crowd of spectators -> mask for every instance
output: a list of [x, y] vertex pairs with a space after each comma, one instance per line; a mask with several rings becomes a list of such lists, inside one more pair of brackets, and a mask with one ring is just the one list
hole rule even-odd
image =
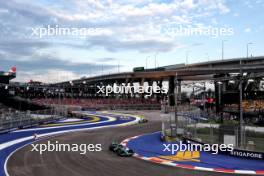
[[56, 98], [43, 98], [39, 99], [33, 99], [32, 101], [35, 103], [39, 105], [60, 105], [77, 106], [89, 108], [97, 108], [111, 106], [123, 106], [136, 105], [140, 106], [145, 105], [157, 105], [160, 103], [156, 101], [158, 100], [152, 99], [144, 99], [138, 98], [120, 99], [113, 98], [101, 99], [97, 99], [95, 98], [91, 99], [82, 98], [84, 99], [64, 98], [60, 98], [62, 99]]
[[0, 104], [0, 114], [6, 113], [14, 111], [15, 110], [11, 108], [2, 104], [1, 102]]
[[[264, 110], [264, 100], [244, 100], [242, 103], [242, 107], [244, 112], [263, 112]], [[228, 104], [230, 105], [225, 105], [225, 109], [229, 109], [234, 111], [239, 109], [239, 105], [237, 104]]]
[[18, 112], [16, 109], [12, 108], [1, 103], [0, 104], [0, 130], [3, 123], [3, 121], [11, 119], [10, 115], [16, 112]]

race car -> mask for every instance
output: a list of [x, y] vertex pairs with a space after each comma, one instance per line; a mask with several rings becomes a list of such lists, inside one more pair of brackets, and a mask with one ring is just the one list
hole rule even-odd
[[109, 150], [115, 152], [115, 148], [116, 149], [119, 144], [120, 146], [120, 144], [116, 142], [112, 142], [109, 147]]
[[130, 149], [122, 145], [117, 143], [118, 142], [112, 142], [109, 147], [109, 150], [115, 152], [118, 156], [125, 157], [129, 157], [133, 155], [134, 154], [133, 150]]
[[142, 118], [137, 122], [140, 123], [147, 123], [149, 121], [147, 120], [148, 119]]

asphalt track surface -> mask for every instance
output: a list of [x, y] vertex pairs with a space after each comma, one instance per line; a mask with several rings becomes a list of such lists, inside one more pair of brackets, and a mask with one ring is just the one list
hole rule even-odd
[[[47, 127], [43, 127], [39, 126], [39, 127], [12, 131], [12, 132], [1, 134], [0, 139], [0, 176], [8, 175], [7, 171], [7, 162], [10, 156], [18, 149], [33, 142], [36, 142], [44, 138], [50, 137], [54, 137], [55, 135], [59, 135], [71, 132], [81, 131], [102, 128], [127, 125], [135, 123], [139, 120], [139, 117], [133, 116], [121, 116], [116, 114], [112, 114], [101, 112], [90, 112], [82, 111], [81, 114], [87, 115], [91, 118], [93, 122], [88, 121], [82, 124], [74, 124], [62, 126], [55, 126]], [[98, 121], [94, 122], [94, 116], [99, 117]], [[38, 134], [38, 140], [35, 140], [34, 134]]]
[[[119, 157], [115, 154], [108, 151], [108, 146], [112, 141], [116, 141], [120, 142], [126, 138], [137, 135], [158, 131], [161, 127], [161, 123], [157, 121], [150, 121], [149, 123], [130, 126], [100, 129], [96, 129], [91, 131], [77, 132], [67, 134], [50, 139], [51, 142], [59, 141], [59, 143], [63, 143], [70, 144], [74, 143], [81, 144], [83, 143], [88, 144], [95, 144], [99, 143], [102, 144], [103, 151], [99, 152], [89, 152], [85, 155], [81, 155], [76, 152], [48, 152], [41, 155], [36, 152], [31, 152], [32, 146], [27, 146], [14, 153], [8, 161], [7, 166], [8, 171], [11, 176], [59, 176], [57, 175], [66, 176], [154, 176], [219, 176], [232, 175], [228, 174], [190, 170], [160, 165], [148, 162], [138, 159], [132, 157], [128, 158]], [[47, 143], [47, 141], [42, 141], [41, 143]]]

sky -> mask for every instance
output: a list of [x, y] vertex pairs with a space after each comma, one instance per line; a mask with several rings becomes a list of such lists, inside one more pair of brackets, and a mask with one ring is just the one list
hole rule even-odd
[[[37, 0], [0, 0], [0, 70], [8, 71], [11, 66], [17, 66], [17, 77], [14, 81], [26, 82], [30, 80], [46, 82], [48, 83], [75, 79], [85, 76], [92, 76], [120, 72], [132, 71], [133, 67], [143, 66], [149, 68], [168, 65], [184, 63], [188, 64], [222, 59], [222, 45], [224, 49], [224, 59], [243, 57], [247, 57], [247, 45], [249, 56], [263, 56], [264, 33], [264, 0], [99, 0]], [[68, 30], [64, 33], [58, 31], [62, 30]]]

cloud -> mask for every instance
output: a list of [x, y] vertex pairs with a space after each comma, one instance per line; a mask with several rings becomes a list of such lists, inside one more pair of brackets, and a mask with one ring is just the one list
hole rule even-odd
[[233, 16], [235, 17], [239, 17], [241, 15], [238, 13], [234, 13]]
[[251, 32], [251, 28], [246, 28], [245, 27], [244, 32], [249, 33]]
[[106, 62], [110, 62], [117, 61], [117, 59], [115, 58], [99, 58], [95, 60], [98, 62], [102, 62], [102, 63]]
[[164, 52], [169, 51], [178, 46], [177, 44], [173, 44], [173, 42], [169, 40], [148, 39], [143, 39], [145, 38], [139, 39], [126, 39], [120, 40], [116, 38], [110, 37], [95, 37], [88, 40], [87, 39], [86, 46], [89, 48], [103, 47], [106, 50], [113, 52], [117, 52], [121, 50], [137, 50], [140, 52], [151, 52], [155, 51]]
[[[72, 77], [87, 73], [88, 68], [93, 68], [96, 73], [102, 68], [96, 64], [92, 64], [97, 62], [101, 63], [114, 61], [115, 58], [110, 58], [107, 56], [100, 58], [93, 57], [89, 61], [92, 63], [75, 63], [70, 60], [77, 57], [73, 54], [66, 58], [62, 58], [56, 53], [62, 53], [64, 48], [68, 48], [76, 51], [75, 54], [80, 50], [90, 52], [97, 50], [102, 53], [114, 52], [114, 53], [130, 51], [142, 53], [171, 52], [175, 49], [183, 45], [178, 38], [172, 38], [162, 34], [161, 28], [169, 24], [174, 23], [188, 25], [195, 25], [203, 23], [207, 19], [213, 19], [216, 14], [225, 14], [231, 12], [224, 0], [162, 0], [150, 0], [146, 1], [138, 0], [78, 0], [60, 1], [52, 2], [48, 0], [37, 1], [29, 0], [22, 1], [18, 0], [2, 0], [0, 3], [0, 61], [1, 67], [8, 67], [16, 65], [23, 76], [27, 76], [32, 73], [40, 75], [44, 73], [54, 73], [53, 70], [67, 71], [72, 73]], [[59, 25], [62, 27], [87, 27], [85, 28], [98, 27], [102, 28], [108, 32], [97, 35], [88, 36], [84, 39], [61, 37], [53, 37], [40, 39], [34, 38], [30, 38], [31, 32], [30, 28], [47, 26], [48, 25]], [[106, 65], [104, 69], [109, 70], [113, 69], [113, 65]]]
[[50, 70], [46, 70], [45, 74], [41, 73], [37, 73], [33, 71], [20, 71], [16, 78], [12, 81], [27, 82], [31, 81], [30, 80], [43, 82], [46, 83], [54, 83], [58, 82], [67, 81], [75, 79], [79, 79], [81, 76], [71, 71], [62, 70], [56, 69], [57, 70], [52, 70], [48, 69]]
[[5, 40], [4, 39], [0, 41], [0, 53], [6, 53], [6, 54], [5, 58], [14, 57], [16, 57], [21, 58], [25, 56], [29, 56], [33, 54], [40, 49], [46, 48], [50, 46], [51, 44], [48, 42], [37, 40], [39, 41], [33, 40], [24, 40], [19, 39]]
[[[213, 1], [207, 0], [199, 0], [195, 1], [191, 0], [179, 0], [166, 1], [164, 2], [151, 0], [143, 2], [144, 1], [132, 1], [128, 0], [124, 1], [118, 1], [104, 0], [100, 1], [90, 0], [85, 1], [79, 0], [70, 0], [62, 6], [59, 2], [55, 5], [51, 6], [44, 5], [39, 2], [29, 0], [24, 2], [15, 0], [10, 0], [8, 1], [1, 1], [0, 6], [8, 11], [8, 14], [4, 15], [2, 19], [12, 30], [10, 33], [14, 33], [22, 35], [25, 34], [29, 35], [28, 28], [39, 26], [43, 26], [51, 24], [58, 24], [62, 26], [75, 27], [101, 27], [113, 32], [108, 39], [113, 40], [107, 44], [110, 46], [100, 45], [109, 51], [117, 51], [112, 49], [111, 44], [115, 42], [126, 45], [124, 48], [120, 47], [118, 48], [122, 49], [126, 48], [132, 50], [142, 51], [141, 46], [145, 43], [143, 51], [147, 50], [150, 51], [155, 52], [156, 49], [165, 51], [164, 48], [168, 48], [167, 43], [173, 44], [176, 41], [169, 41], [164, 35], [161, 39], [161, 31], [152, 34], [150, 26], [165, 26], [166, 23], [190, 23], [194, 24], [198, 23], [202, 15], [207, 17], [217, 12], [222, 13], [228, 13], [229, 10], [222, 0], [217, 0]], [[95, 46], [98, 46], [98, 40], [104, 36], [102, 33], [96, 40], [93, 36], [86, 38], [91, 41], [95, 41]], [[142, 34], [145, 41], [139, 40], [135, 38], [135, 34]], [[139, 43], [138, 48], [132, 43], [137, 42]], [[160, 42], [161, 46], [159, 48], [157, 42]], [[123, 40], [123, 38], [129, 38], [129, 40]], [[128, 32], [128, 28], [131, 28], [129, 30], [134, 32]], [[12, 22], [16, 20], [16, 25]], [[149, 45], [151, 41], [154, 45]], [[173, 49], [175, 47], [169, 47], [169, 49]], [[48, 4], [48, 1], [44, 3]]]
[[[25, 60], [7, 59], [2, 59], [0, 60], [0, 64], [2, 68], [9, 68], [13, 66], [16, 66], [18, 71], [18, 75], [21, 73], [32, 72], [35, 74], [45, 74], [49, 70], [62, 70], [71, 72], [78, 75], [89, 74], [89, 73], [96, 74], [100, 72], [101, 72], [102, 66], [101, 64], [87, 63], [76, 63], [64, 60], [63, 60], [49, 56], [44, 55], [42, 56], [38, 56], [38, 58], [34, 59]], [[116, 67], [115, 65], [105, 64], [104, 65], [104, 71], [110, 70]]]

